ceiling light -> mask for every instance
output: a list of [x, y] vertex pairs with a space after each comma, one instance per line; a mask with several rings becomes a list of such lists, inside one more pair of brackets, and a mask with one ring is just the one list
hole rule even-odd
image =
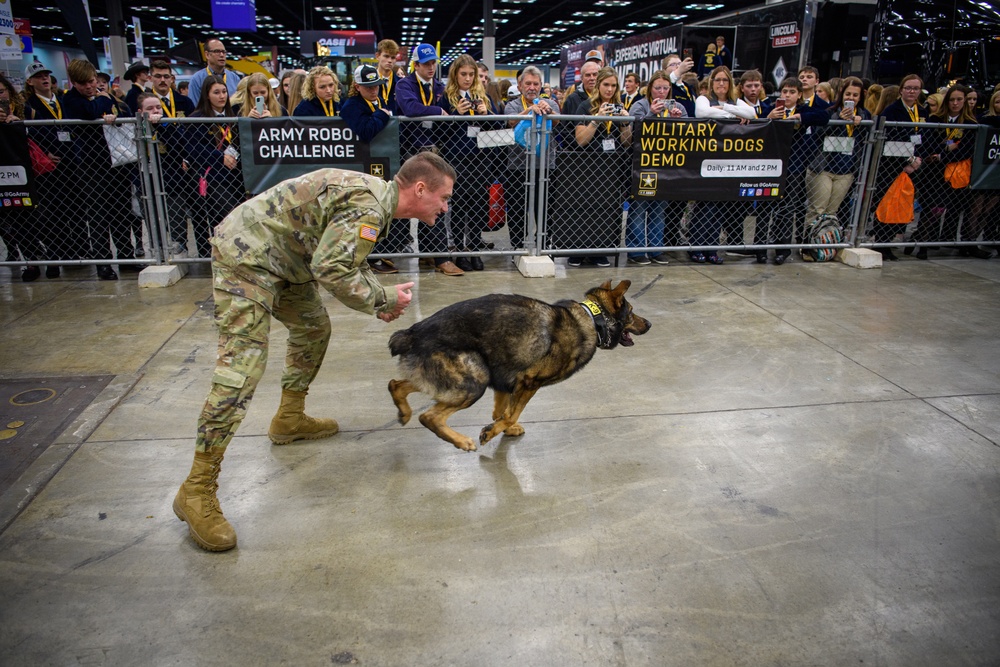
[[684, 7], [685, 9], [693, 11], [697, 10], [701, 10], [710, 11], [722, 8], [725, 5], [719, 4], [689, 4]]
[[593, 5], [600, 7], [623, 7], [627, 6], [631, 4], [631, 0], [597, 0]]
[[596, 11], [580, 11], [572, 13], [572, 16], [577, 17], [583, 18], [598, 17], [603, 16], [606, 12]]
[[665, 21], [677, 21], [687, 17], [687, 14], [661, 14], [651, 17], [654, 19]]
[[631, 28], [650, 28], [655, 27], [659, 24], [651, 22], [632, 22], [626, 25]]

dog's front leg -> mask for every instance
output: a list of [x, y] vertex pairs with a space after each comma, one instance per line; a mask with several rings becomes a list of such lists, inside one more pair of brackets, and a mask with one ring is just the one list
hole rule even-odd
[[517, 423], [524, 408], [539, 388], [518, 388], [513, 395], [507, 395], [506, 407], [501, 415], [497, 416], [499, 399], [495, 401], [494, 423], [483, 428], [480, 434], [480, 444], [484, 444], [502, 432], [506, 435], [514, 437], [524, 435], [524, 427]]

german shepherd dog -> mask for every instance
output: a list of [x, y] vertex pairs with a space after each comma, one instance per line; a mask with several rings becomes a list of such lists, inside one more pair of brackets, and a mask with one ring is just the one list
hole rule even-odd
[[564, 299], [552, 305], [526, 296], [494, 294], [455, 303], [407, 329], [393, 332], [388, 343], [392, 356], [400, 356], [399, 365], [405, 379], [389, 381], [388, 389], [397, 408], [399, 422], [405, 425], [413, 414], [406, 397], [415, 390], [432, 396], [437, 403], [419, 416], [420, 422], [439, 437], [466, 451], [477, 450], [476, 442], [447, 426], [449, 416], [476, 403], [489, 387], [494, 391], [493, 423], [483, 427], [478, 440], [483, 445], [502, 432], [511, 437], [525, 433], [518, 420], [527, 403], [541, 387], [560, 382], [587, 365], [598, 348], [607, 349], [634, 344], [631, 334], [642, 335], [650, 329], [650, 322], [636, 314], [624, 295], [631, 283], [626, 279], [613, 288], [610, 281], [588, 291], [584, 303]]

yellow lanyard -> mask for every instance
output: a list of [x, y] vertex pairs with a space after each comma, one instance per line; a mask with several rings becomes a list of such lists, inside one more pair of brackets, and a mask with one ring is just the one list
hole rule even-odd
[[847, 133], [849, 137], [853, 137], [854, 125], [850, 124], [846, 126], [847, 128]]
[[469, 98], [470, 106], [469, 115], [474, 116], [475, 114], [475, 104], [474, 100], [470, 97]]
[[528, 110], [531, 105], [522, 94], [521, 98], [523, 110]]
[[227, 125], [223, 125], [221, 130], [222, 136], [222, 144], [225, 145], [230, 144], [231, 142], [232, 135], [230, 127]]
[[206, 67], [206, 71], [208, 76], [220, 76], [223, 80], [223, 82], [227, 84], [227, 88], [228, 88], [227, 79], [227, 74], [225, 70], [224, 71], [222, 75], [217, 75], [212, 72], [209, 67]]
[[761, 107], [759, 101], [756, 105], [752, 105], [753, 108], [755, 113], [755, 117], [758, 118], [760, 117]]
[[328, 105], [326, 101], [317, 98], [324, 110], [325, 116], [330, 117], [335, 116], [334, 103], [332, 99], [330, 100]]
[[625, 110], [629, 110], [633, 102], [634, 96], [626, 96], [623, 100], [623, 106]]
[[946, 136], [948, 140], [952, 140], [956, 138], [961, 138], [963, 135], [963, 130], [955, 128], [946, 128]]
[[386, 79], [386, 83], [381, 86], [382, 98], [382, 104], [388, 105], [389, 100], [388, 99], [392, 88], [394, 76], [394, 69], [390, 69], [390, 72]]
[[[420, 90], [421, 99], [424, 106], [431, 106], [431, 102], [433, 101], [433, 80], [428, 84], [425, 84], [418, 79], [418, 86]], [[424, 85], [427, 85], [429, 91], [425, 94]]]
[[786, 107], [784, 110], [784, 117], [785, 119], [789, 118], [793, 111]]
[[164, 114], [171, 118], [174, 118], [176, 114], [175, 102], [172, 90], [169, 93], [169, 108], [161, 96], [161, 106], [164, 112]]
[[379, 103], [377, 99], [374, 104], [373, 103], [365, 98], [362, 98], [369, 107], [373, 114], [379, 107]]
[[918, 107], [915, 104], [912, 109], [908, 107], [904, 103], [904, 107], [912, 121], [916, 122], [920, 122]]
[[36, 96], [40, 99], [45, 103], [46, 107], [50, 109], [55, 108], [55, 114], [56, 118], [61, 120], [63, 117], [62, 109], [57, 97], [53, 96], [51, 103], [40, 96], [36, 94]]

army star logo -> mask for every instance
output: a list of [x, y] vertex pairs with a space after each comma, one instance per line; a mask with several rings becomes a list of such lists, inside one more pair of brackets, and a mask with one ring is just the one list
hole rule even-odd
[[657, 174], [654, 172], [640, 172], [640, 187], [646, 189], [656, 189], [657, 179]]
[[383, 164], [371, 164], [370, 169], [371, 175], [379, 177], [383, 176]]

